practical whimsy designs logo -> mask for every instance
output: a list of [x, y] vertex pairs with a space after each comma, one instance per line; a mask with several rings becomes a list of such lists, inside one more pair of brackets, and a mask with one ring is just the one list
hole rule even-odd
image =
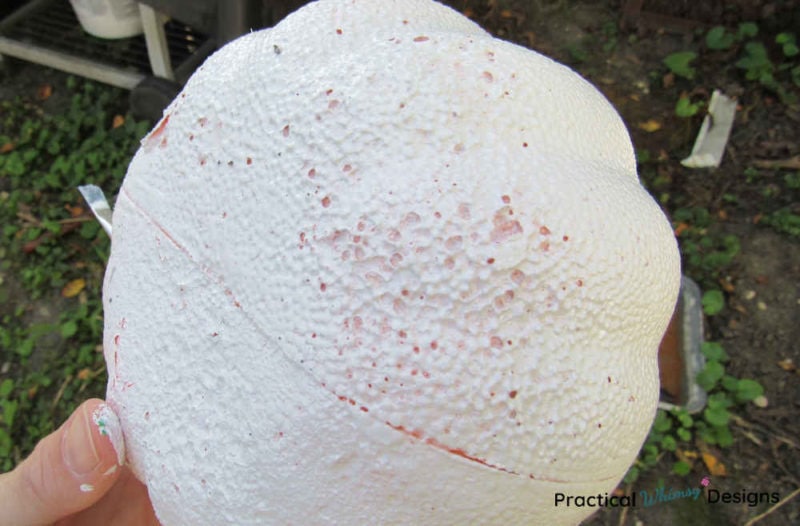
[[700, 483], [703, 487], [707, 487], [710, 483], [710, 480], [708, 476], [704, 476]]

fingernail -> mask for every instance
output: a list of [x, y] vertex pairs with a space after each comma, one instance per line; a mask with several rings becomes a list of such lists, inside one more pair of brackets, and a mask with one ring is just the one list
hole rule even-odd
[[62, 442], [62, 453], [64, 461], [69, 470], [77, 476], [83, 476], [93, 471], [100, 462], [92, 437], [91, 424], [83, 406], [78, 413], [73, 416], [65, 433]]
[[104, 403], [98, 406], [93, 413], [93, 420], [99, 430], [101, 435], [106, 437], [111, 443], [117, 455], [117, 459], [118, 465], [122, 466], [125, 461], [125, 449], [124, 440], [120, 423], [118, 418], [108, 405]]

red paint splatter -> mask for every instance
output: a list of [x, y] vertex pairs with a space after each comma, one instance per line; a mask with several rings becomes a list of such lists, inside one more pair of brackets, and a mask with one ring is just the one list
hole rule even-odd
[[496, 336], [492, 336], [490, 339], [490, 343], [491, 347], [496, 348], [502, 348], [503, 344], [502, 339]]
[[321, 292], [325, 292], [327, 287], [328, 286], [324, 283], [320, 283], [320, 290]]
[[522, 146], [525, 148], [529, 147], [528, 146], [528, 143], [527, 142], [523, 142]]
[[414, 346], [413, 348], [413, 352], [416, 354], [418, 354], [420, 353], [420, 349], [419, 346]]
[[153, 130], [147, 140], [155, 139], [161, 135], [165, 130], [168, 123], [170, 119], [170, 114], [166, 114], [162, 119], [154, 130]]
[[576, 279], [576, 284], [578, 287], [582, 287], [584, 283], [582, 279], [578, 279], [577, 281]]
[[330, 95], [332, 94], [334, 90], [332, 89], [327, 89], [325, 93], [325, 94], [329, 96]]
[[247, 165], [251, 165], [253, 161], [251, 157], [247, 157], [246, 159], [246, 163]]
[[568, 242], [569, 240], [569, 236], [565, 235], [562, 238], [562, 239], [564, 242]]
[[490, 72], [486, 71], [484, 71], [482, 75], [482, 76], [486, 81], [491, 83], [494, 79], [492, 74]]
[[512, 399], [516, 398], [518, 391], [517, 390], [513, 390], [509, 392], [509, 397]]
[[490, 234], [491, 240], [495, 243], [501, 243], [514, 236], [523, 233], [523, 229], [519, 221], [514, 220], [509, 221], [504, 213], [506, 211], [500, 211], [495, 216], [493, 221], [494, 227]]
[[208, 121], [209, 120], [205, 117], [202, 117], [198, 119], [198, 123], [201, 127], [205, 127], [207, 125]]
[[290, 124], [289, 126], [288, 124], [284, 126], [282, 130], [282, 134], [284, 137], [288, 137], [290, 133]]
[[407, 338], [407, 333], [405, 332], [407, 331], [401, 330], [397, 332], [399, 337], [404, 339]]
[[418, 36], [413, 39], [414, 42], [424, 42], [429, 40], [429, 37], [425, 36]]
[[330, 197], [326, 196], [321, 201], [322, 206], [326, 208], [330, 206], [331, 202], [331, 201]]
[[548, 227], [547, 227], [543, 225], [539, 229], [540, 234], [546, 236], [551, 234], [551, 232]]
[[510, 196], [506, 195], [503, 195], [501, 198], [503, 203], [506, 204], [510, 204], [511, 198], [510, 200]]
[[361, 411], [366, 413], [367, 412], [369, 411], [367, 407], [363, 406], [361, 406], [360, 409]]
[[314, 178], [316, 174], [316, 170], [313, 168], [311, 168], [308, 172], [307, 174], [309, 178]]
[[541, 250], [545, 252], [549, 251], [550, 244], [548, 241], [544, 241], [540, 243], [539, 248]]
[[342, 169], [343, 172], [348, 172], [352, 170], [352, 166], [349, 164], [345, 164]]
[[116, 336], [115, 334], [113, 341], [114, 341], [114, 345], [118, 346], [120, 341], [120, 336], [118, 333]]
[[328, 109], [331, 110], [335, 109], [341, 103], [337, 100], [331, 100], [328, 104]]
[[317, 334], [315, 332], [311, 334], [312, 339], [313, 339], [317, 337]]
[[336, 31], [336, 32], [338, 35], [342, 35], [343, 33], [342, 29], [337, 28]]
[[436, 350], [438, 348], [438, 344], [437, 341], [432, 341], [430, 344], [431, 349]]
[[493, 258], [489, 258], [486, 260], [487, 264], [491, 264], [490, 265], [494, 263], [495, 261], [495, 259]]

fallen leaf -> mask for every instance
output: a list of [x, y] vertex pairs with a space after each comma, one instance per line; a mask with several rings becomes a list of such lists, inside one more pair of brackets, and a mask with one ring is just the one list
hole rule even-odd
[[728, 216], [726, 211], [721, 209], [718, 212], [718, 216], [720, 220], [724, 221], [727, 220]]
[[694, 451], [688, 450], [676, 449], [676, 455], [678, 459], [686, 462], [691, 464], [692, 460], [698, 459], [698, 453]]
[[80, 206], [73, 206], [69, 204], [65, 204], [65, 209], [69, 212], [71, 217], [73, 218], [78, 217], [84, 214], [84, 209]]
[[47, 84], [42, 84], [44, 85], [39, 86], [37, 90], [36, 96], [39, 100], [43, 101], [48, 99], [52, 94], [53, 90], [51, 85]]
[[13, 143], [7, 142], [9, 143], [4, 143], [0, 148], [0, 154], [5, 154], [10, 152], [14, 150], [15, 146]]
[[768, 405], [768, 399], [763, 395], [761, 395], [753, 399], [753, 404], [760, 408], [766, 408]]
[[711, 475], [718, 476], [723, 476], [728, 475], [725, 466], [713, 454], [708, 452], [703, 452], [702, 457], [703, 461], [709, 471]]
[[501, 11], [500, 16], [502, 18], [508, 19], [513, 18], [515, 17], [514, 13], [510, 10], [509, 9], [505, 9]]
[[790, 372], [794, 372], [797, 368], [797, 366], [796, 366], [791, 358], [787, 358], [778, 362], [778, 366], [785, 371]]
[[62, 290], [62, 297], [67, 298], [71, 298], [76, 296], [82, 291], [85, 286], [85, 280], [82, 278], [78, 278], [73, 280], [66, 284]]
[[125, 118], [121, 115], [115, 115], [112, 122], [112, 128], [116, 129], [117, 128], [125, 124]]
[[721, 287], [725, 292], [730, 293], [734, 293], [735, 289], [734, 285], [731, 283], [729, 278], [721, 278], [718, 280]]
[[651, 119], [640, 123], [636, 126], [641, 129], [649, 133], [652, 133], [661, 129], [662, 125], [661, 123], [654, 119]]
[[91, 371], [89, 368], [85, 368], [80, 370], [77, 374], [78, 379], [85, 381], [91, 378]]
[[752, 220], [752, 223], [757, 225], [761, 220], [763, 218], [763, 214], [759, 213], [755, 215]]
[[38, 391], [38, 386], [34, 386], [30, 388], [29, 388], [27, 392], [28, 400], [33, 399], [36, 395]]
[[686, 223], [682, 222], [677, 225], [674, 231], [674, 236], [679, 237], [685, 231], [689, 229], [690, 227], [691, 226]]
[[662, 77], [662, 86], [665, 88], [669, 88], [674, 85], [675, 79], [675, 75], [671, 72], [669, 73], [668, 73]]

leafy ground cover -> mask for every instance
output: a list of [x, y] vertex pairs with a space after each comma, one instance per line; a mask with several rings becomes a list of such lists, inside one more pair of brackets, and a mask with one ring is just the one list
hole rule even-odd
[[[632, 133], [642, 181], [670, 216], [682, 253], [684, 272], [702, 286], [706, 320], [704, 353], [709, 363], [698, 380], [710, 393], [708, 406], [700, 413], [660, 412], [637, 463], [618, 489], [619, 494], [700, 486], [705, 476], [708, 488], [734, 493], [777, 492], [780, 502], [711, 504], [685, 499], [632, 509], [603, 509], [590, 520], [590, 524], [788, 524], [800, 522], [800, 445], [798, 352], [800, 337], [800, 158], [798, 90], [800, 83], [800, 3], [795, 1], [698, 2], [654, 0], [642, 3], [653, 16], [631, 18], [625, 1], [533, 0], [448, 0], [448, 4], [465, 13], [496, 35], [534, 49], [572, 66], [601, 89], [622, 115]], [[106, 378], [100, 344], [102, 335], [101, 282], [109, 244], [75, 189], [78, 184], [95, 183], [115, 195], [129, 159], [151, 124], [127, 116], [126, 93], [32, 65], [15, 65], [0, 76], [0, 334], [0, 470], [10, 469], [86, 397], [103, 396]], [[740, 107], [722, 166], [715, 170], [690, 170], [678, 162], [689, 153], [714, 88], [737, 98]]]

